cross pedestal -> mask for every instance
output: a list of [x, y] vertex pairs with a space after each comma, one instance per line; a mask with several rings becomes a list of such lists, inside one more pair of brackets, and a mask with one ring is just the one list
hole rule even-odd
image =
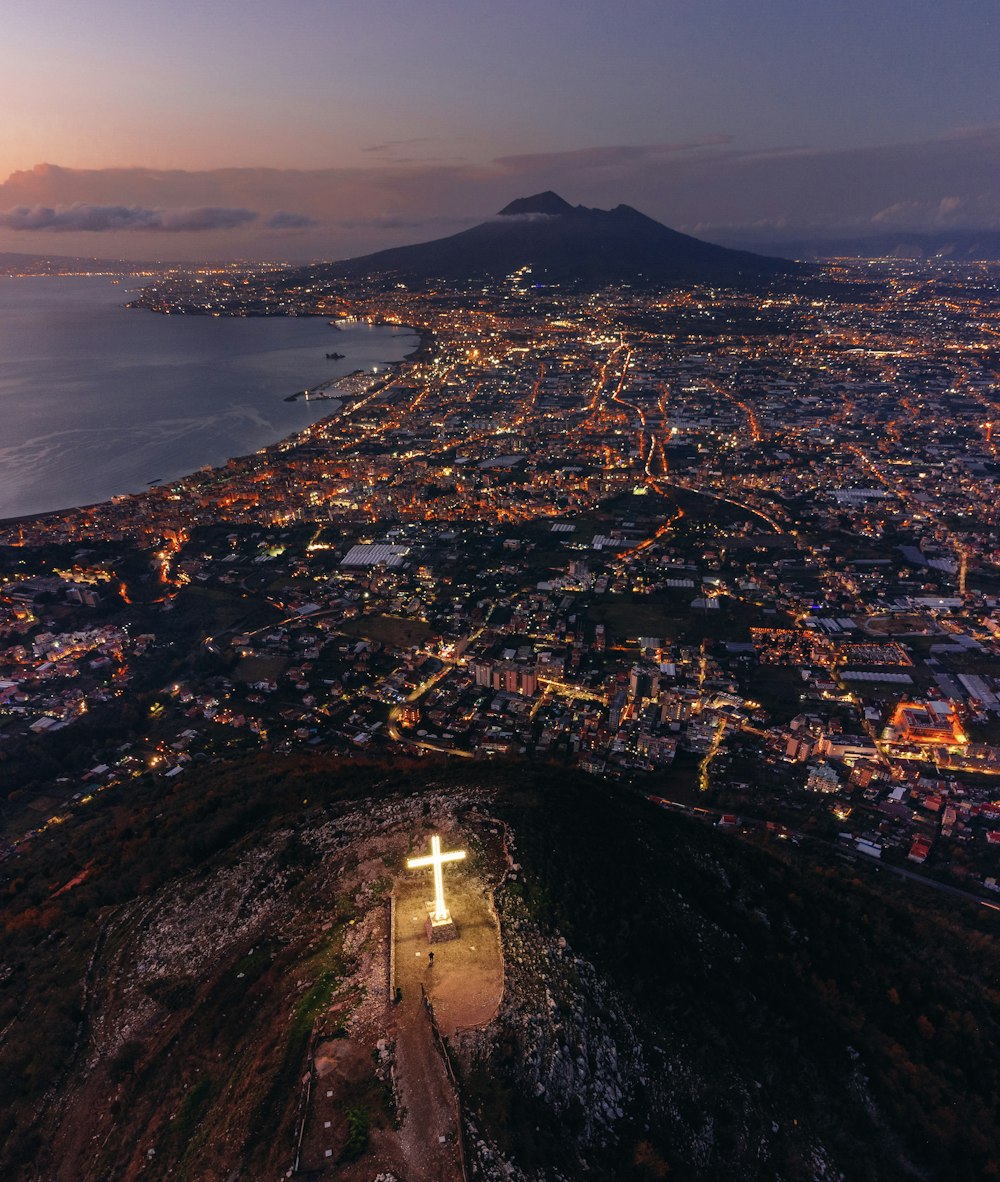
[[442, 854], [440, 836], [434, 835], [431, 839], [431, 855], [408, 859], [407, 863], [408, 869], [434, 868], [435, 900], [427, 902], [428, 917], [425, 923], [425, 932], [430, 943], [441, 942], [457, 938], [458, 932], [444, 901], [442, 864], [464, 860], [466, 851], [453, 851]]
[[444, 919], [435, 918], [433, 901], [428, 901], [426, 905], [428, 910], [428, 914], [424, 925], [425, 933], [429, 943], [438, 943], [456, 939], [459, 934], [453, 919], [449, 913]]

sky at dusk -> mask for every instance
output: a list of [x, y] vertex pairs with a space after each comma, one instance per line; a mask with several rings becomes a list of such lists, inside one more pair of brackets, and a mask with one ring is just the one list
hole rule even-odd
[[516, 197], [552, 187], [572, 203], [605, 206], [626, 202], [679, 229], [720, 240], [859, 235], [897, 229], [1000, 228], [1000, 15], [995, 0], [836, 0], [624, 0], [614, 5], [583, 0], [425, 0], [407, 5], [376, 0], [199, 1], [5, 0], [0, 75], [0, 250], [153, 259], [341, 257], [451, 233], [485, 218]]

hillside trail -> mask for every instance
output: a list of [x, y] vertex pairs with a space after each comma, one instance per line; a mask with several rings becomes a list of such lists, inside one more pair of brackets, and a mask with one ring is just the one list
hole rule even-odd
[[425, 887], [397, 886], [396, 921], [396, 980], [403, 996], [394, 1009], [396, 1036], [395, 1065], [398, 1100], [403, 1111], [399, 1137], [408, 1167], [406, 1182], [461, 1182], [463, 1177], [458, 1148], [459, 1136], [457, 1098], [436, 1039], [423, 992], [433, 968], [428, 954], [431, 950], [423, 931]]
[[396, 1053], [396, 1079], [400, 1104], [405, 1109], [399, 1137], [407, 1165], [406, 1182], [461, 1182], [463, 1177], [458, 1146], [457, 1099], [435, 1039], [429, 1014], [418, 990], [414, 990], [399, 1004]]
[[449, 883], [449, 901], [460, 936], [455, 940], [430, 946], [423, 927], [427, 914], [427, 882], [403, 879], [396, 883], [396, 983], [403, 995], [395, 1010], [396, 1042], [396, 1077], [399, 1100], [405, 1112], [400, 1135], [409, 1167], [407, 1181], [449, 1182], [463, 1178], [460, 1151], [459, 1102], [422, 995], [429, 997], [439, 1029], [446, 1038], [460, 1028], [486, 1025], [497, 1011], [503, 992], [503, 963], [499, 927], [489, 903], [488, 889], [474, 876], [465, 875]]

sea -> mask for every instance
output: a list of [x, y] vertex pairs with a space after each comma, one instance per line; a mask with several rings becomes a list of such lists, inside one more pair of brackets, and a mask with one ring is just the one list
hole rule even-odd
[[[287, 402], [286, 397], [361, 369], [381, 369], [414, 351], [420, 342], [411, 329], [361, 323], [336, 330], [322, 317], [239, 318], [168, 315], [123, 306], [139, 291], [139, 280], [61, 277], [0, 278], [0, 520], [100, 502], [118, 494], [133, 493], [272, 444], [332, 412], [334, 404], [320, 400]], [[327, 360], [332, 351], [346, 355], [343, 360]]]

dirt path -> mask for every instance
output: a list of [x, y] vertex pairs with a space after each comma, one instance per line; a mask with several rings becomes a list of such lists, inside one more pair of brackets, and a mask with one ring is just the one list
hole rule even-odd
[[462, 1175], [459, 1158], [456, 1098], [443, 1061], [436, 1045], [429, 1015], [417, 991], [412, 991], [397, 1008], [398, 1026], [396, 1053], [396, 1079], [400, 1103], [405, 1111], [399, 1136], [407, 1165], [406, 1182], [461, 1182]]
[[447, 900], [460, 935], [455, 940], [429, 945], [424, 929], [429, 875], [416, 874], [396, 882], [396, 984], [402, 991], [402, 999], [395, 1009], [397, 1031], [396, 1068], [399, 1099], [407, 1111], [400, 1135], [410, 1169], [406, 1181], [425, 1179], [446, 1182], [461, 1179], [457, 1098], [439, 1050], [421, 992], [422, 986], [432, 1003], [440, 1032], [447, 1037], [459, 1028], [484, 1024], [492, 1018], [502, 998], [503, 966], [498, 925], [491, 909], [487, 885], [473, 876], [456, 871], [447, 883]]

